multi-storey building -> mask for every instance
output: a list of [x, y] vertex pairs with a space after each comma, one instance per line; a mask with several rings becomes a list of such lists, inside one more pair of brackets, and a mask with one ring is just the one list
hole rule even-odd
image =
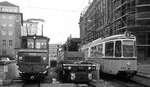
[[61, 44], [49, 44], [49, 57], [50, 61], [53, 60], [57, 60], [58, 55], [58, 51], [61, 46]]
[[15, 58], [15, 48], [19, 48], [20, 46], [20, 40], [21, 32], [22, 20], [23, 18], [22, 13], [19, 12], [19, 6], [17, 6], [6, 1], [2, 2], [0, 2], [0, 54], [1, 58], [3, 56], [7, 56], [13, 58]]
[[138, 60], [149, 60], [150, 54], [147, 52], [150, 52], [150, 23], [150, 1], [148, 0], [93, 0], [93, 1], [86, 10], [82, 12], [80, 18], [79, 22], [80, 30], [80, 37], [82, 41], [82, 44], [85, 44], [94, 40], [100, 37], [106, 37], [111, 35], [124, 33], [125, 31], [129, 31], [137, 37], [137, 43], [136, 41], [137, 47], [137, 52]]
[[66, 44], [65, 42], [62, 46], [62, 50], [65, 51], [78, 51], [79, 49], [80, 44], [81, 42], [80, 38], [71, 38], [71, 37], [67, 39]]
[[[107, 33], [105, 33], [106, 30], [107, 30], [107, 31], [111, 29], [111, 26], [107, 26], [111, 24], [112, 16], [112, 7], [111, 0], [93, 0], [93, 1], [86, 10], [81, 13], [79, 24], [80, 24], [80, 36], [83, 44], [86, 43], [87, 43], [96, 39], [99, 37], [109, 36], [109, 32]], [[104, 28], [108, 28], [105, 30], [104, 29]]]

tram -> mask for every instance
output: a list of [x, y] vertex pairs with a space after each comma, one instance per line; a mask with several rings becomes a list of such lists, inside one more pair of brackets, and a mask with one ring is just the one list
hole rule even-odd
[[137, 71], [137, 65], [136, 48], [136, 37], [133, 35], [127, 32], [128, 33], [123, 34], [110, 36], [105, 38], [100, 38], [82, 46], [80, 49], [83, 53], [84, 51], [85, 59], [87, 60], [95, 63], [100, 64], [100, 71], [103, 73], [105, 73], [113, 75], [119, 75], [129, 77], [131, 77], [135, 75]]
[[48, 63], [49, 59], [49, 49], [48, 45], [49, 41], [49, 38], [42, 36], [34, 35], [30, 35], [32, 36], [22, 36], [22, 44], [21, 48], [17, 50], [17, 62], [18, 68], [20, 72], [20, 75], [23, 80], [38, 80], [42, 79], [48, 74], [49, 62]]
[[58, 76], [59, 76], [59, 80], [64, 83], [88, 83], [93, 80], [93, 71], [96, 71], [96, 65], [92, 63], [89, 63], [85, 61], [80, 62], [68, 63], [62, 63], [59, 69]]

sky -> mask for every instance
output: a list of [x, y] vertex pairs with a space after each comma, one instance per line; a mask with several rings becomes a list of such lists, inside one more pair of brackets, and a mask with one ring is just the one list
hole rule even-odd
[[[79, 23], [80, 14], [83, 10], [88, 4], [89, 0], [7, 0], [9, 2], [14, 4], [20, 7], [20, 12], [23, 13], [23, 18], [24, 20], [30, 18], [40, 18], [45, 20], [44, 27], [44, 35], [48, 36], [50, 39], [50, 44], [59, 43], [63, 44], [67, 39], [70, 35], [75, 38], [77, 37], [78, 38], [80, 33], [79, 26], [78, 21]], [[6, 0], [0, 0], [1, 1], [6, 1]]]

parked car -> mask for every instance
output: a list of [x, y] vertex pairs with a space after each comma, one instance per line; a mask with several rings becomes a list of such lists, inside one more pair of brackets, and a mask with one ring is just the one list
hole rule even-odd
[[10, 59], [7, 57], [1, 57], [0, 60], [0, 64], [6, 64], [10, 62]]

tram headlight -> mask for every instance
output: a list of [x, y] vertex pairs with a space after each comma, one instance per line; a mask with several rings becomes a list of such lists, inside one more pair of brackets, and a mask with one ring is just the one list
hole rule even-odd
[[64, 67], [64, 69], [67, 69], [67, 67]]
[[88, 67], [88, 70], [91, 70], [92, 68], [93, 67]]
[[71, 66], [69, 66], [68, 69], [71, 70]]
[[43, 57], [43, 60], [46, 61], [46, 57]]
[[75, 78], [75, 73], [71, 73], [71, 80], [74, 80]]
[[23, 57], [21, 56], [19, 56], [19, 60], [21, 60], [22, 62]]

